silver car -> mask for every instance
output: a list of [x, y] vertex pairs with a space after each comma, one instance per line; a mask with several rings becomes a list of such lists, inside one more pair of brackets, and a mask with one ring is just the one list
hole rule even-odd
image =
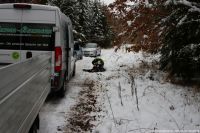
[[101, 49], [98, 45], [97, 43], [86, 43], [85, 47], [83, 47], [83, 52], [84, 56], [89, 56], [94, 57], [102, 55], [101, 54]]

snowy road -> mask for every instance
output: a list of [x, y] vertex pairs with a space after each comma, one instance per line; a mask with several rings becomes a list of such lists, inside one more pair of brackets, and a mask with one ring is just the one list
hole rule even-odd
[[[73, 115], [73, 108], [74, 106], [74, 110], [76, 109], [75, 107], [79, 106], [80, 103], [83, 103], [84, 100], [80, 102], [78, 102], [79, 98], [81, 98], [80, 94], [81, 95], [85, 93], [88, 93], [88, 88], [90, 92], [90, 85], [92, 84], [93, 80], [88, 80], [90, 79], [87, 74], [82, 71], [83, 68], [87, 68], [87, 69], [92, 67], [91, 61], [95, 58], [85, 57], [84, 60], [77, 61], [76, 66], [77, 66], [76, 70], [76, 74], [74, 78], [66, 85], [67, 89], [65, 98], [59, 98], [56, 96], [51, 96], [46, 100], [45, 104], [41, 110], [40, 115], [40, 124], [41, 124], [40, 128], [39, 133], [63, 133], [64, 131], [69, 132], [71, 132], [67, 128], [67, 124], [71, 121], [66, 119], [70, 119], [69, 115], [71, 116]], [[86, 97], [82, 97], [85, 99], [90, 100]], [[78, 109], [75, 111], [74, 111], [75, 112], [79, 111], [78, 110]]]
[[66, 95], [64, 98], [60, 98], [57, 96], [49, 96], [49, 97], [46, 101], [44, 107], [41, 109], [40, 116], [41, 127], [40, 128], [39, 133], [62, 133], [64, 128], [66, 124], [66, 112], [67, 114], [70, 110], [70, 106], [71, 108], [75, 103], [78, 96], [79, 91], [80, 93], [81, 88], [78, 84], [79, 82], [80, 81], [76, 80], [76, 76], [78, 76], [78, 74], [77, 74], [74, 79], [72, 79], [68, 85], [66, 85], [67, 88]]
[[50, 96], [45, 103], [44, 107], [41, 109], [40, 116], [40, 128], [39, 133], [62, 133], [63, 128], [65, 125], [66, 117], [65, 119], [66, 112], [69, 112], [70, 108], [75, 102], [76, 99], [78, 95], [78, 93], [80, 89], [79, 87], [73, 86], [73, 88], [71, 87], [69, 87], [64, 98], [59, 98], [56, 96]]
[[102, 73], [91, 73], [83, 72], [82, 69], [87, 69], [92, 67], [91, 61], [95, 58], [85, 57], [77, 63], [77, 70], [75, 78], [70, 81], [67, 86], [68, 90], [64, 99], [50, 98], [45, 104], [41, 111], [41, 128], [39, 133], [69, 133], [90, 132], [103, 133], [152, 132], [152, 131], [159, 132], [173, 132], [183, 130], [185, 132], [190, 131], [194, 132], [200, 130], [200, 94], [196, 87], [186, 87], [172, 84], [167, 81], [165, 74], [159, 71], [157, 63], [160, 55], [154, 55], [154, 56], [142, 53], [124, 53], [122, 52], [114, 53], [112, 48], [111, 50], [103, 50], [101, 58], [105, 61], [106, 72]]

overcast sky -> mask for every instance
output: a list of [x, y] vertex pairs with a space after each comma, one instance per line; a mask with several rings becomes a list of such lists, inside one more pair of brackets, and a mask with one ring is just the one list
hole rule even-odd
[[116, 0], [100, 0], [106, 4], [109, 4], [115, 1]]

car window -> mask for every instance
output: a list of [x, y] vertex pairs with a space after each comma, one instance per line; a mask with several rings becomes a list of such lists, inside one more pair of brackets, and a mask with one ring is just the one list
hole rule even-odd
[[97, 44], [95, 43], [87, 43], [85, 46], [85, 48], [97, 48]]
[[80, 50], [79, 45], [77, 44], [75, 44], [74, 47], [75, 50]]

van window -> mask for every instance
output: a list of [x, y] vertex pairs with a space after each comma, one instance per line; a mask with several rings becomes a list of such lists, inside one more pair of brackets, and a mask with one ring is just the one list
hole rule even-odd
[[76, 42], [74, 45], [74, 50], [80, 50], [79, 43]]
[[68, 30], [68, 26], [66, 24], [65, 33], [65, 37], [67, 48], [69, 44], [69, 37]]
[[54, 47], [55, 41], [55, 34], [53, 31], [53, 24], [38, 24], [22, 23], [24, 24], [18, 23], [0, 23], [0, 49], [16, 50], [20, 49], [21, 50], [35, 50], [48, 51], [52, 51]]
[[73, 35], [72, 28], [70, 28], [70, 35], [71, 39], [69, 40], [71, 40], [71, 44], [75, 43], [74, 42], [74, 38]]

